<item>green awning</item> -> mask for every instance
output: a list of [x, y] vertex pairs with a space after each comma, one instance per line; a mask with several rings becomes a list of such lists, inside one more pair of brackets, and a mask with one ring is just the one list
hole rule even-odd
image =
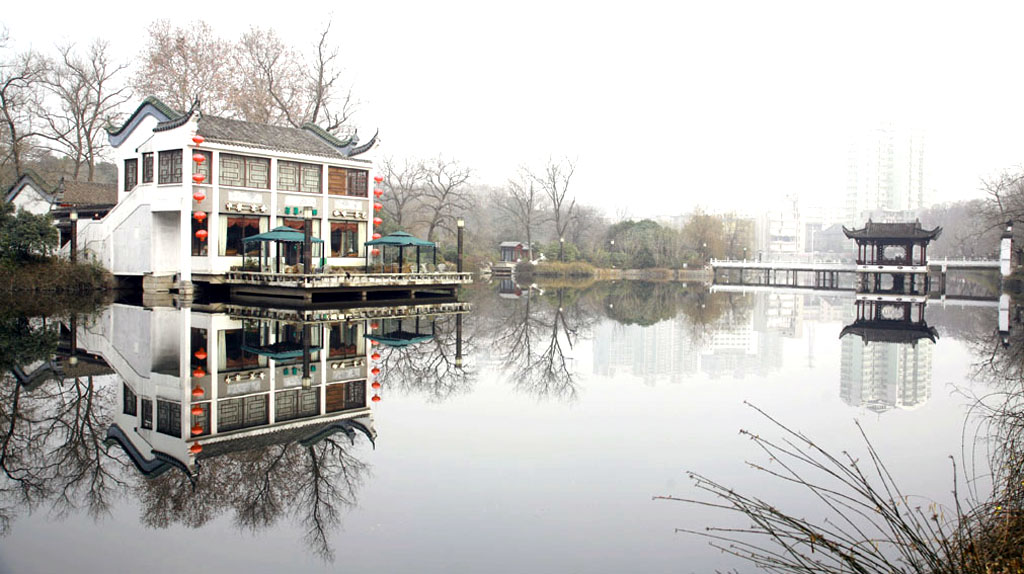
[[435, 243], [419, 239], [405, 232], [399, 231], [377, 239], [368, 241], [364, 244], [371, 246], [382, 245], [387, 246], [412, 247], [435, 247]]
[[[269, 241], [295, 243], [300, 243], [304, 242], [304, 232], [285, 226], [280, 226], [270, 231], [242, 239], [244, 243], [255, 241], [265, 242]], [[322, 239], [311, 237], [313, 243], [323, 243]]]
[[[255, 347], [247, 345], [242, 345], [241, 349], [246, 352], [269, 358], [278, 361], [303, 357], [304, 350], [300, 344], [284, 342], [280, 342], [272, 345]], [[322, 350], [318, 347], [314, 348], [310, 347], [310, 353]]]
[[432, 339], [433, 335], [421, 335], [417, 333], [399, 332], [394, 332], [383, 335], [365, 335], [366, 339], [376, 341], [380, 344], [391, 347], [404, 347], [428, 341]]

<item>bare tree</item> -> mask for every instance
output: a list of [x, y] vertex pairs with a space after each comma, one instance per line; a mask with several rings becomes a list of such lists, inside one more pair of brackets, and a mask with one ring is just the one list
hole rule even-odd
[[421, 162], [405, 158], [400, 165], [393, 157], [385, 157], [381, 165], [383, 180], [383, 189], [385, 193], [382, 197], [383, 210], [388, 219], [394, 223], [397, 228], [402, 229], [410, 222], [418, 199], [423, 190], [425, 171]]
[[129, 99], [128, 87], [116, 83], [118, 74], [128, 66], [114, 63], [109, 56], [107, 41], [97, 39], [89, 47], [84, 57], [75, 53], [73, 45], [58, 46], [58, 58], [44, 81], [45, 88], [55, 99], [54, 104], [40, 113], [47, 127], [43, 137], [56, 146], [49, 149], [67, 155], [73, 162], [73, 179], [78, 180], [82, 166], [87, 167], [87, 181], [94, 181], [97, 160], [106, 145], [104, 128], [116, 122], [118, 108]]
[[471, 168], [463, 166], [456, 160], [447, 160], [440, 156], [425, 164], [423, 178], [424, 184], [421, 196], [422, 208], [422, 220], [427, 229], [427, 239], [434, 242], [438, 228], [454, 232], [454, 223], [459, 216], [470, 210], [473, 204], [473, 197], [470, 193], [467, 185], [472, 173]]
[[231, 112], [232, 84], [236, 77], [231, 44], [219, 38], [208, 24], [202, 21], [195, 22], [184, 28], [172, 28], [168, 20], [156, 20], [149, 28], [150, 38], [133, 81], [132, 86], [137, 93], [156, 96], [170, 106], [179, 110], [187, 110], [197, 98], [202, 102], [204, 112], [216, 115]]
[[357, 103], [353, 96], [352, 89], [341, 85], [342, 72], [338, 62], [338, 49], [330, 45], [329, 38], [331, 23], [328, 21], [321, 32], [314, 50], [314, 57], [306, 69], [306, 82], [307, 98], [305, 120], [318, 125], [323, 121], [323, 128], [329, 132], [335, 132], [344, 127], [355, 111]]
[[556, 239], [564, 237], [575, 207], [575, 198], [570, 197], [568, 193], [570, 182], [575, 170], [575, 162], [566, 158], [557, 162], [550, 158], [541, 174], [533, 174], [533, 178], [549, 201]]
[[534, 178], [532, 178], [526, 168], [521, 167], [516, 178], [510, 180], [495, 204], [498, 209], [514, 221], [518, 229], [525, 234], [526, 244], [533, 249], [532, 238], [532, 231], [541, 216], [541, 205], [542, 193]]
[[234, 57], [239, 77], [233, 89], [232, 103], [242, 119], [265, 124], [300, 126], [304, 119], [303, 88], [305, 79], [300, 60], [296, 53], [279, 38], [272, 29], [252, 28], [239, 39]]
[[[24, 160], [33, 139], [41, 133], [34, 124], [34, 110], [38, 105], [40, 85], [46, 74], [47, 68], [45, 60], [37, 54], [31, 51], [14, 54], [4, 54], [0, 59], [0, 131], [0, 168], [13, 171], [14, 178], [20, 176], [24, 170]], [[5, 28], [0, 34], [0, 51], [6, 52], [8, 34]]]

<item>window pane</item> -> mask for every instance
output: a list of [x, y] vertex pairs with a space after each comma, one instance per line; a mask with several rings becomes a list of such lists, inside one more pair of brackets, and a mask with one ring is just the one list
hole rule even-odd
[[331, 221], [331, 257], [360, 257], [364, 255], [363, 248], [363, 242], [359, 239], [363, 236], [362, 231], [366, 223], [355, 221]]
[[362, 197], [368, 197], [368, 172], [361, 170], [348, 170], [348, 186], [347, 195]]
[[175, 150], [163, 151], [159, 152], [159, 174], [158, 183], [162, 184], [177, 183], [181, 183], [182, 179], [182, 149]]
[[[230, 256], [241, 256], [244, 245], [243, 239], [260, 234], [261, 223], [269, 218], [258, 216], [221, 216], [221, 222], [223, 227], [221, 255]], [[259, 247], [258, 242], [251, 242], [248, 246], [250, 255], [259, 256]]]
[[212, 159], [212, 152], [204, 151], [194, 150], [193, 155], [197, 153], [203, 155], [206, 159], [201, 163], [196, 163], [193, 159], [191, 162], [193, 169], [193, 173], [200, 173], [206, 176], [205, 183], [212, 184], [213, 182], [211, 175]]
[[269, 189], [269, 182], [270, 160], [266, 158], [256, 158], [246, 157], [247, 181], [246, 186], [263, 189]]
[[143, 183], [153, 183], [153, 172], [154, 168], [153, 163], [153, 153], [143, 153]]
[[220, 165], [219, 184], [229, 186], [236, 186], [240, 187], [244, 185], [244, 159], [242, 156], [220, 153]]
[[138, 184], [138, 159], [136, 158], [125, 160], [125, 170], [124, 191], [130, 191]]
[[328, 193], [332, 195], [346, 195], [348, 182], [347, 173], [344, 168], [329, 166], [328, 171]]
[[283, 161], [278, 161], [278, 189], [284, 191], [299, 191], [299, 164], [297, 162]]
[[309, 164], [300, 164], [301, 172], [301, 191], [309, 193], [321, 193], [321, 188], [320, 182], [321, 174], [321, 169], [319, 165]]

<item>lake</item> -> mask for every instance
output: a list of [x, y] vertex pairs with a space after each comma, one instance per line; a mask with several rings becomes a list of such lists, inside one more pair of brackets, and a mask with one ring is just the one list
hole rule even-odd
[[807, 491], [773, 479], [746, 463], [772, 464], [741, 429], [778, 438], [784, 434], [763, 412], [833, 452], [866, 453], [856, 420], [904, 492], [949, 504], [954, 475], [949, 457], [971, 460], [984, 475], [967, 409], [987, 388], [978, 366], [999, 349], [995, 301], [930, 301], [913, 325], [887, 319], [884, 331], [861, 323], [853, 295], [786, 290], [720, 291], [701, 285], [619, 282], [557, 287], [502, 282], [473, 286], [456, 302], [420, 302], [415, 306], [300, 311], [205, 302], [182, 308], [112, 304], [90, 314], [6, 318], [2, 430], [5, 477], [0, 480], [0, 570], [7, 572], [211, 571], [278, 572], [703, 572], [756, 568], [678, 530], [748, 524], [721, 510], [654, 497], [711, 498], [694, 487], [686, 472], [694, 471], [805, 517], [824, 512]]

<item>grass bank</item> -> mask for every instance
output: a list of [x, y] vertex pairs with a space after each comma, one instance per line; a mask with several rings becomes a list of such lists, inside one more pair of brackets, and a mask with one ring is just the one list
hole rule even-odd
[[107, 271], [97, 264], [91, 263], [73, 263], [62, 259], [55, 258], [33, 262], [14, 264], [0, 264], [0, 293], [73, 293], [77, 294], [111, 290], [114, 286], [114, 279]]

